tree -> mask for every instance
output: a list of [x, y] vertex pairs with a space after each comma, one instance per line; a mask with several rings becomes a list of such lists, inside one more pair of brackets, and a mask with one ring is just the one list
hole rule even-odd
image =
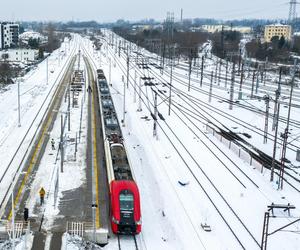
[[51, 52], [60, 47], [60, 41], [57, 35], [55, 35], [55, 28], [53, 24], [49, 23], [47, 27], [46, 26], [46, 31], [48, 38], [48, 42], [45, 48], [47, 52]]
[[17, 77], [20, 71], [21, 70], [17, 67], [12, 67], [9, 63], [5, 62], [1, 62], [0, 65], [0, 82], [3, 86], [4, 85], [8, 84], [13, 83], [12, 77], [13, 78]]
[[8, 53], [4, 53], [2, 54], [2, 58], [5, 62], [9, 57]]
[[284, 36], [280, 36], [282, 37], [280, 38], [278, 44], [278, 48], [281, 49], [283, 48], [285, 44], [285, 40]]
[[44, 57], [44, 52], [43, 48], [39, 48], [39, 59], [43, 59]]
[[39, 40], [35, 38], [31, 38], [33, 37], [29, 38], [28, 43], [28, 47], [29, 45], [31, 49], [38, 49], [39, 47]]

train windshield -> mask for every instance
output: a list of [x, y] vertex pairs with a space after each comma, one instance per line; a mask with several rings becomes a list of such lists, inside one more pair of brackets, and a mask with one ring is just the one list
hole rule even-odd
[[133, 211], [134, 207], [134, 201], [133, 194], [131, 193], [127, 190], [126, 189], [124, 193], [124, 191], [120, 193], [120, 208], [121, 212], [122, 210], [125, 211], [123, 210], [129, 211]]

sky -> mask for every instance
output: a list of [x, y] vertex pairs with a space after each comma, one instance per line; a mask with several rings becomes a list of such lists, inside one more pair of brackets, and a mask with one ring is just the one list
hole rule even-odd
[[[41, 21], [71, 21], [69, 20], [80, 21], [93, 20], [103, 22], [115, 21], [119, 19], [124, 19], [132, 21], [150, 18], [161, 20], [165, 19], [167, 12], [174, 12], [175, 18], [180, 19], [180, 9], [183, 8], [183, 18], [192, 18], [197, 17], [201, 18], [232, 19], [255, 18], [267, 18], [278, 19], [287, 18], [289, 10], [288, 0], [207, 0], [147, 0], [109, 0], [105, 1], [101, 0], [85, 0], [81, 1], [75, 0], [10, 0], [8, 1], [2, 1], [0, 11], [0, 20], [15, 21], [30, 21], [34, 20]], [[300, 9], [299, 4], [297, 9]]]

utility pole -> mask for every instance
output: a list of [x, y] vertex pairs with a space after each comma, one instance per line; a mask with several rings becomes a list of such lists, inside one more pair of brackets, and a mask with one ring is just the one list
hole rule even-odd
[[112, 86], [111, 79], [111, 58], [109, 58], [109, 85]]
[[213, 78], [213, 71], [211, 71], [211, 78], [209, 90], [209, 104], [211, 102], [212, 96], [212, 92]]
[[233, 63], [232, 74], [231, 80], [230, 93], [229, 109], [232, 110], [233, 108], [233, 103], [234, 93], [234, 89], [235, 73], [235, 63]]
[[217, 83], [218, 69], [218, 59], [216, 62], [215, 74], [214, 81], [215, 85]]
[[256, 81], [255, 94], [259, 93], [258, 92], [259, 84], [259, 79], [260, 67], [258, 67]]
[[191, 76], [191, 72], [192, 62], [192, 50], [189, 58], [189, 68], [188, 77], [189, 75], [188, 82], [188, 91], [190, 91]]
[[241, 57], [242, 59], [241, 54], [241, 47], [239, 50], [239, 54], [238, 67], [238, 75], [240, 75], [241, 67]]
[[136, 103], [136, 90], [137, 92], [136, 88], [136, 85], [137, 73], [135, 69], [134, 80], [134, 103]]
[[242, 89], [244, 74], [244, 63], [242, 63], [241, 70], [240, 84], [239, 88], [239, 92], [238, 99], [241, 100], [242, 98], [243, 92], [242, 94]]
[[171, 105], [172, 99], [171, 101], [172, 86], [173, 70], [173, 61], [171, 58], [171, 69], [170, 78], [169, 93], [169, 104], [168, 115], [170, 116], [171, 109]]
[[290, 0], [289, 4], [290, 4], [289, 14], [288, 21], [288, 22], [292, 27], [293, 28], [296, 17], [296, 5], [298, 4], [297, 0]]
[[181, 21], [181, 25], [183, 22], [183, 9], [181, 7], [181, 20], [180, 18]]
[[139, 77], [139, 98], [138, 107], [137, 111], [140, 112], [142, 111], [141, 94], [141, 77]]
[[61, 115], [61, 128], [60, 143], [61, 159], [60, 166], [61, 164], [61, 173], [63, 173], [63, 168], [64, 156], [63, 141], [63, 115]]
[[164, 71], [165, 57], [165, 48], [166, 46], [164, 42], [163, 47], [162, 62], [162, 72], [161, 70], [162, 76]]
[[268, 143], [267, 142], [268, 134], [268, 126], [269, 110], [269, 103], [270, 99], [269, 95], [266, 95], [264, 98], [266, 105], [265, 123], [264, 134], [264, 144]]
[[253, 70], [252, 84], [251, 89], [251, 94], [250, 98], [252, 99], [253, 98], [254, 90], [255, 75], [255, 71]]
[[79, 48], [78, 55], [78, 71], [80, 68], [80, 54], [81, 52]]
[[220, 59], [219, 64], [218, 78], [218, 86], [220, 86], [221, 70], [222, 63], [222, 59]]
[[278, 137], [278, 126], [279, 128], [278, 124], [280, 108], [280, 103], [279, 100], [276, 104], [277, 106], [276, 121], [275, 134], [273, 150], [273, 154], [272, 161], [271, 170], [270, 181], [272, 182], [274, 179], [274, 173], [276, 158], [277, 141]]
[[49, 78], [48, 80], [49, 77], [48, 74], [48, 58], [47, 56], [46, 63], [46, 84], [48, 85]]
[[[123, 115], [122, 126], [125, 127], [125, 115], [126, 111], [125, 107], [126, 103], [126, 86], [124, 81], [123, 96]], [[128, 74], [127, 76], [127, 83], [128, 81]]]
[[201, 67], [201, 72], [200, 85], [201, 89], [202, 87], [203, 81], [203, 77], [204, 63], [204, 56], [202, 56]]
[[18, 85], [17, 91], [18, 93], [18, 127], [21, 127], [21, 123], [20, 110], [20, 79], [21, 78], [17, 79]]
[[227, 88], [227, 84], [228, 72], [228, 58], [226, 58], [226, 66], [225, 79], [225, 90]]
[[280, 89], [282, 73], [282, 69], [280, 66], [279, 77], [278, 84], [278, 88], [275, 92], [275, 96], [274, 109], [273, 120], [272, 131], [274, 131], [276, 126], [277, 126], [277, 122], [278, 122], [276, 118], [276, 115], [278, 111], [277, 109], [278, 107], [277, 103], [278, 103], [281, 92]]
[[296, 70], [296, 65], [297, 61], [295, 58], [294, 65], [294, 70], [291, 85], [290, 95], [289, 102], [289, 107], [288, 112], [287, 123], [284, 134], [282, 135], [283, 139], [282, 153], [280, 165], [280, 171], [279, 176], [278, 189], [283, 189], [283, 180], [285, 168], [285, 162], [287, 143], [288, 145], [287, 141], [289, 132], [289, 127], [290, 117], [292, 102], [292, 97], [293, 93], [294, 85]]
[[222, 56], [224, 59], [224, 27], [222, 24], [221, 37], [221, 44]]
[[152, 91], [153, 91], [155, 95], [154, 110], [153, 121], [154, 119], [153, 128], [153, 137], [157, 137], [157, 93], [156, 91], [152, 89]]
[[263, 229], [262, 235], [261, 250], [267, 250], [267, 242], [268, 234], [269, 220], [270, 216], [269, 212], [265, 212], [264, 218]]
[[129, 66], [130, 64], [129, 59], [128, 46], [127, 49], [127, 81], [126, 85], [127, 83], [127, 89], [129, 85]]
[[71, 93], [70, 88], [70, 82], [68, 85], [68, 131], [70, 131], [70, 91]]
[[14, 196], [13, 191], [14, 193], [14, 185], [13, 185], [11, 197], [12, 213], [12, 222], [11, 220], [12, 226], [12, 250], [15, 250], [15, 211]]
[[267, 56], [265, 61], [264, 68], [264, 77], [263, 81], [264, 87], [266, 82], [267, 67], [268, 62], [268, 58]]

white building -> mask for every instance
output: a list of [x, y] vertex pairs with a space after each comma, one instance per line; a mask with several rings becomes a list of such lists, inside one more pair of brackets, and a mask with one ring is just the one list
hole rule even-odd
[[226, 25], [202, 25], [202, 29], [210, 33], [219, 32], [223, 31], [222, 30], [222, 26], [224, 31], [230, 31], [230, 30], [239, 32], [244, 34], [248, 34], [251, 33], [252, 30], [251, 27], [237, 26], [233, 26], [233, 27]]
[[19, 38], [23, 43], [28, 44], [28, 41], [31, 39], [36, 39], [39, 43], [40, 44], [42, 45], [47, 43], [48, 42], [48, 38], [40, 33], [32, 31], [27, 31], [25, 32], [21, 34], [20, 34]]
[[19, 25], [15, 23], [6, 22], [2, 22], [1, 24], [0, 22], [0, 49], [4, 49], [18, 46], [19, 34]]
[[39, 55], [39, 51], [38, 50], [28, 49], [7, 49], [9, 50], [4, 50], [0, 51], [0, 60], [4, 60], [12, 62], [22, 62], [26, 63], [29, 62], [33, 62], [37, 60]]

